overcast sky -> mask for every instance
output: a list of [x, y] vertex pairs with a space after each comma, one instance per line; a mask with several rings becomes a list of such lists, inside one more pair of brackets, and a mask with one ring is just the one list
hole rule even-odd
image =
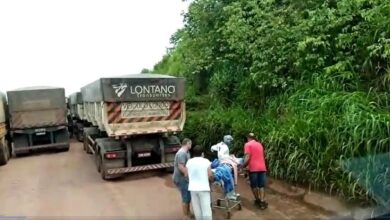
[[188, 3], [184, 3], [180, 0], [0, 0], [0, 91], [5, 91], [27, 86], [46, 85], [64, 87], [67, 94], [73, 93], [86, 84], [93, 81], [102, 76], [118, 75], [134, 73], [138, 73], [144, 68], [152, 68], [164, 55], [169, 44], [170, 36], [179, 28], [183, 27], [183, 18], [180, 14], [187, 9]]

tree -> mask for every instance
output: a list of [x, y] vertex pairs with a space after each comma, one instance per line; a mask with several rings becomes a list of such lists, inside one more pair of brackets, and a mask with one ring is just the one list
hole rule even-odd
[[151, 73], [152, 71], [146, 68], [143, 68], [141, 72], [142, 73]]

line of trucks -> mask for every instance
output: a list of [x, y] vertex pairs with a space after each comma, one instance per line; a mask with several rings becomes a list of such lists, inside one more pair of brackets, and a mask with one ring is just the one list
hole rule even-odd
[[74, 93], [66, 97], [64, 88], [46, 87], [33, 87], [19, 89], [7, 92], [7, 97], [0, 93], [0, 164], [4, 165], [11, 156], [16, 157], [40, 149], [55, 149], [59, 151], [69, 151], [70, 136], [74, 136], [78, 141], [83, 142], [83, 147], [85, 152], [93, 155], [97, 170], [103, 179], [113, 179], [128, 173], [160, 169], [173, 170], [175, 153], [180, 149], [180, 140], [176, 135], [183, 130], [186, 118], [184, 95], [184, 78], [155, 74], [132, 74], [123, 76], [101, 78], [81, 88], [79, 92]]

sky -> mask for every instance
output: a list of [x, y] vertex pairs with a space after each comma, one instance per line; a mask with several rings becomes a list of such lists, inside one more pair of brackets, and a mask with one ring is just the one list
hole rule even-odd
[[0, 8], [0, 91], [4, 92], [22, 87], [35, 86], [49, 86], [64, 87], [67, 95], [79, 90], [83, 86], [101, 77], [138, 73], [144, 68], [152, 69], [155, 64], [160, 61], [169, 46], [169, 39], [173, 33], [184, 25], [182, 12], [187, 10], [189, 3], [178, 0], [1, 0]]

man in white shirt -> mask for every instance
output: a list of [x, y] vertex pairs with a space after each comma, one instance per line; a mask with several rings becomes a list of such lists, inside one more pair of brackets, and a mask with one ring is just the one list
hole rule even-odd
[[195, 216], [196, 220], [212, 220], [211, 200], [210, 191], [210, 181], [213, 177], [210, 165], [211, 165], [211, 162], [203, 157], [203, 152], [201, 147], [198, 144], [193, 150], [193, 158], [189, 159], [186, 165], [188, 174], [189, 182], [188, 190], [191, 192], [191, 202], [192, 206]]
[[224, 157], [228, 157], [230, 156], [229, 151], [229, 147], [232, 145], [233, 141], [233, 137], [230, 135], [226, 135], [223, 137], [223, 141], [211, 147], [211, 151], [213, 152], [217, 151], [218, 155], [218, 159], [223, 159]]

